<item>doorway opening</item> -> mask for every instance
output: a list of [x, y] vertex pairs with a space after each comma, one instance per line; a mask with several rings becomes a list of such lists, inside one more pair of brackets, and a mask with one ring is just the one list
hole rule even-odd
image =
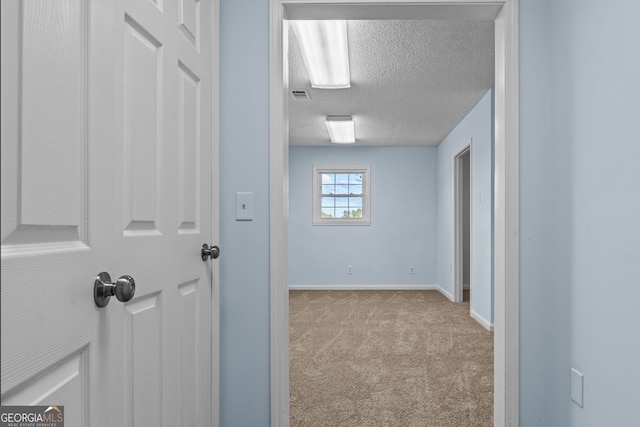
[[453, 157], [454, 166], [453, 171], [453, 193], [454, 207], [453, 211], [454, 217], [452, 222], [454, 226], [453, 253], [454, 302], [469, 301], [471, 290], [471, 259], [472, 255], [471, 246], [471, 220], [472, 216], [471, 209], [471, 140]]
[[288, 277], [288, 85], [287, 61], [286, 19], [403, 19], [421, 16], [430, 19], [472, 19], [481, 16], [495, 21], [495, 65], [494, 236], [494, 426], [517, 425], [519, 418], [519, 379], [518, 374], [519, 350], [519, 270], [518, 129], [518, 0], [504, 0], [493, 3], [471, 1], [461, 5], [457, 0], [423, 1], [407, 1], [400, 5], [390, 2], [372, 4], [366, 0], [336, 1], [319, 1], [310, 4], [304, 0], [273, 0], [270, 5], [270, 295], [271, 425], [280, 426], [289, 424], [289, 403], [288, 306], [289, 300]]

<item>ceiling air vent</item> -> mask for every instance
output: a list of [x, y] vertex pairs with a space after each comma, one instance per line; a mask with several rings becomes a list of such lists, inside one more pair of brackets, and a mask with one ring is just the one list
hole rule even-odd
[[310, 96], [307, 90], [292, 90], [291, 92], [294, 99], [299, 100], [309, 100]]

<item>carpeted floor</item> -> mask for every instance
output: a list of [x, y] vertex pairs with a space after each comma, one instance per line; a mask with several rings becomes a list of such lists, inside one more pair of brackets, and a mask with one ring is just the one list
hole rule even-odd
[[469, 302], [453, 304], [437, 291], [290, 291], [290, 365], [291, 427], [348, 426], [448, 427], [493, 426], [493, 335], [469, 317]]

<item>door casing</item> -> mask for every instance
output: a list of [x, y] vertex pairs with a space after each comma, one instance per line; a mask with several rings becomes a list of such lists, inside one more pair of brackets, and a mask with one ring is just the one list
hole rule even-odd
[[517, 426], [519, 422], [519, 95], [518, 0], [503, 0], [489, 3], [479, 0], [404, 1], [400, 3], [391, 1], [341, 0], [270, 0], [270, 266], [270, 354], [271, 426], [289, 426], [288, 283], [288, 90], [287, 38], [283, 36], [286, 26], [287, 8], [295, 7], [297, 12], [307, 6], [315, 19], [332, 14], [334, 19], [345, 11], [364, 5], [369, 16], [380, 10], [382, 16], [390, 10], [411, 5], [413, 15], [418, 7], [426, 13], [434, 12], [447, 19], [462, 18], [476, 11], [500, 9], [495, 17], [495, 87], [494, 222], [494, 427]]

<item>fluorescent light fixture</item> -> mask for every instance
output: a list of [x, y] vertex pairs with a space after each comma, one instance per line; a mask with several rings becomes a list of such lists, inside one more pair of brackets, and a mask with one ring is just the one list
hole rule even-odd
[[350, 87], [350, 77], [347, 34], [347, 25], [345, 20], [291, 20], [312, 87], [323, 89], [337, 89]]
[[332, 143], [341, 144], [351, 144], [355, 143], [355, 127], [354, 122], [351, 116], [327, 116], [325, 122], [330, 138]]

